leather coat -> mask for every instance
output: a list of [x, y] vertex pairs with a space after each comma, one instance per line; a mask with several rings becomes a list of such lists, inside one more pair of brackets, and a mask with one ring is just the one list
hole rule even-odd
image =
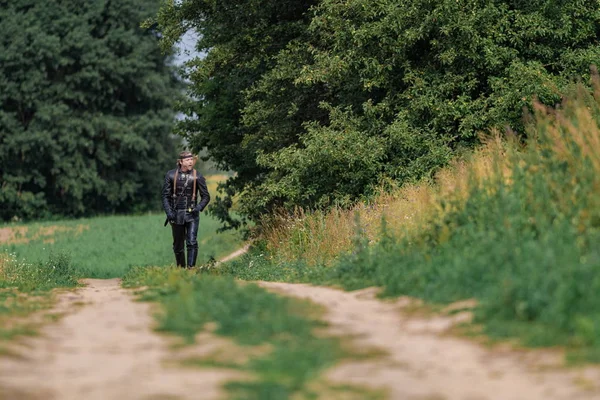
[[176, 169], [172, 169], [166, 173], [162, 191], [162, 197], [163, 207], [169, 220], [173, 221], [178, 224], [183, 224], [187, 220], [191, 218], [197, 218], [199, 213], [203, 211], [210, 201], [210, 195], [207, 188], [205, 178], [199, 173], [196, 174], [196, 197], [194, 201], [193, 196], [194, 185], [193, 178], [193, 170], [184, 173], [179, 169], [177, 177], [176, 193], [173, 193], [174, 182]]

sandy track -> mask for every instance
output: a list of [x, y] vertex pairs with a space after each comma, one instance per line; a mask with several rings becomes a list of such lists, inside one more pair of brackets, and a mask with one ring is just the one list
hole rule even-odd
[[[168, 363], [177, 355], [168, 346], [173, 343], [172, 338], [151, 331], [155, 323], [149, 303], [134, 302], [130, 291], [121, 288], [119, 279], [103, 280], [86, 279], [86, 287], [60, 296], [56, 309], [68, 312], [58, 323], [48, 325], [42, 329], [40, 337], [21, 341], [26, 347], [20, 350], [26, 359], [0, 357], [0, 400], [27, 400], [31, 399], [58, 400], [90, 400], [213, 399], [218, 398], [221, 392], [220, 384], [237, 376], [234, 372], [223, 370], [193, 369], [177, 367]], [[83, 306], [76, 305], [83, 302]]]
[[411, 300], [403, 299], [387, 302], [375, 299], [376, 290], [370, 289], [353, 292], [345, 292], [335, 289], [296, 284], [261, 282], [261, 286], [285, 295], [308, 299], [327, 308], [326, 318], [334, 333], [343, 333], [355, 336], [354, 344], [359, 347], [384, 349], [388, 354], [384, 359], [345, 363], [328, 371], [327, 378], [334, 382], [359, 384], [377, 388], [386, 387], [392, 400], [587, 400], [600, 399], [600, 369], [590, 367], [566, 370], [562, 365], [563, 355], [558, 352], [540, 351], [517, 351], [509, 349], [490, 349], [468, 340], [457, 338], [445, 333], [457, 322], [465, 319], [468, 313], [459, 313], [451, 317], [426, 317], [410, 316], [403, 308], [411, 305]]
[[[409, 300], [382, 301], [374, 298], [375, 290], [348, 292], [308, 285], [260, 282], [263, 287], [288, 296], [306, 298], [327, 308], [326, 318], [334, 334], [352, 335], [355, 347], [383, 349], [388, 356], [357, 362], [346, 362], [328, 371], [325, 377], [334, 383], [366, 385], [376, 389], [387, 388], [391, 400], [600, 400], [600, 368], [591, 367], [565, 370], [562, 366], [562, 353], [546, 351], [521, 351], [484, 347], [474, 342], [446, 334], [456, 321], [464, 320], [467, 314], [427, 317], [410, 315], [406, 309], [412, 304]], [[217, 399], [222, 395], [221, 384], [228, 380], [243, 378], [238, 372], [221, 369], [188, 369], [177, 366], [175, 360], [190, 355], [210, 354], [216, 347], [233, 348], [231, 343], [204, 333], [199, 335], [201, 345], [176, 351], [169, 347], [174, 337], [156, 334], [151, 328], [155, 325], [151, 304], [135, 302], [131, 291], [120, 288], [119, 280], [90, 280], [86, 287], [60, 295], [56, 310], [68, 313], [56, 323], [46, 325], [38, 338], [23, 339], [20, 351], [26, 358], [0, 357], [0, 400], [71, 400], [130, 399], [134, 400], [183, 399]]]

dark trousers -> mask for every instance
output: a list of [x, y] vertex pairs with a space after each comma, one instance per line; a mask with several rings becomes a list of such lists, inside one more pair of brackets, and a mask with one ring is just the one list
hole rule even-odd
[[184, 223], [182, 224], [171, 223], [173, 239], [173, 250], [175, 255], [177, 266], [185, 267], [186, 265], [185, 261], [184, 244], [187, 251], [187, 268], [195, 266], [198, 249], [197, 236], [199, 221], [198, 214], [194, 218], [185, 218]]

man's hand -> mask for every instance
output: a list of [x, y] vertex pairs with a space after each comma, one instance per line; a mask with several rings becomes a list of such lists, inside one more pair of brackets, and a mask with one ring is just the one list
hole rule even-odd
[[174, 221], [176, 218], [176, 213], [172, 211], [167, 214], [167, 219], [170, 221]]
[[198, 213], [202, 212], [203, 211], [200, 206], [201, 205], [196, 205], [194, 209], [193, 208], [193, 212]]

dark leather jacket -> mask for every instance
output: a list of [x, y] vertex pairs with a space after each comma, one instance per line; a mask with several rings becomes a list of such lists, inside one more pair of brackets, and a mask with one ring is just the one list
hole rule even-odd
[[163, 207], [167, 216], [176, 214], [177, 210], [191, 210], [195, 213], [203, 211], [210, 201], [210, 195], [207, 188], [205, 178], [199, 173], [196, 174], [196, 190], [197, 192], [195, 201], [192, 200], [193, 196], [193, 170], [184, 173], [180, 169], [177, 174], [176, 194], [173, 193], [174, 180], [177, 169], [173, 169], [166, 173], [162, 193], [162, 197]]

